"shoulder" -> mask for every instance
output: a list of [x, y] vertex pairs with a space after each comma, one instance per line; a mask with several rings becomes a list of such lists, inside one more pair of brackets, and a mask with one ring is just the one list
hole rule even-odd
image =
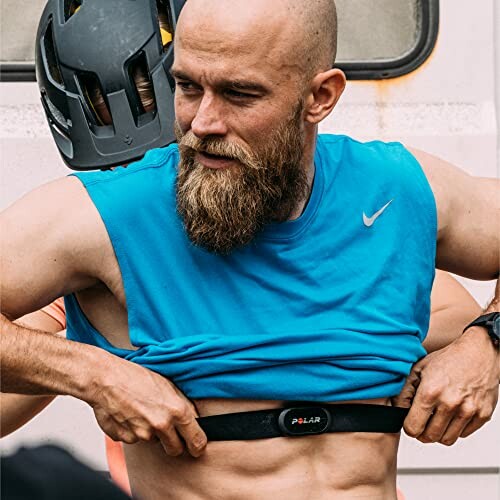
[[177, 144], [173, 144], [167, 147], [149, 150], [143, 158], [128, 165], [129, 166], [118, 167], [112, 170], [102, 171], [79, 172], [72, 175], [80, 180], [84, 186], [88, 188], [93, 185], [106, 183], [110, 184], [119, 183], [125, 184], [130, 183], [137, 183], [139, 179], [154, 178], [159, 176], [166, 177], [170, 177], [175, 176], [179, 159], [179, 154]]
[[0, 217], [3, 234], [9, 235], [4, 244], [16, 248], [23, 248], [32, 253], [33, 257], [41, 261], [51, 259], [65, 265], [68, 270], [86, 274], [90, 276], [99, 277], [102, 273], [99, 263], [108, 258], [113, 259], [113, 251], [109, 241], [109, 236], [98, 209], [86, 187], [77, 177], [71, 175], [45, 184], [28, 193], [3, 212]]
[[338, 162], [345, 176], [356, 176], [360, 178], [365, 178], [367, 189], [371, 189], [374, 183], [394, 184], [409, 192], [414, 191], [417, 195], [430, 193], [429, 185], [419, 162], [408, 148], [398, 142], [392, 142], [374, 141], [362, 142], [345, 135], [325, 135], [318, 136], [318, 152], [331, 163], [333, 159]]
[[459, 199], [466, 196], [467, 190], [467, 185], [470, 181], [470, 176], [452, 164], [438, 157], [421, 150], [410, 147], [408, 149], [418, 162], [428, 181], [433, 192], [436, 202], [438, 216], [439, 230], [439, 234], [443, 233], [447, 228], [449, 224], [448, 218], [453, 209], [454, 199], [456, 198], [453, 193], [457, 193]]
[[50, 182], [35, 189], [25, 195], [1, 213], [2, 223], [20, 229], [13, 233], [31, 231], [37, 233], [50, 230], [55, 232], [59, 228], [64, 228], [68, 221], [83, 218], [92, 210], [92, 204], [83, 185], [74, 177], [65, 177]]
[[364, 142], [345, 135], [322, 134], [318, 136], [318, 149], [322, 152], [332, 155], [338, 155], [340, 159], [352, 162], [354, 166], [368, 165], [378, 169], [382, 164], [385, 168], [394, 167], [401, 171], [402, 163], [418, 165], [414, 157], [404, 145], [398, 142], [370, 141]]
[[73, 174], [84, 186], [93, 202], [102, 216], [106, 211], [122, 216], [140, 206], [145, 207], [154, 202], [159, 198], [169, 198], [174, 192], [179, 157], [177, 145], [172, 145], [166, 148], [150, 150], [140, 161], [132, 163], [125, 167], [120, 167], [108, 171], [84, 172]]
[[5, 310], [10, 311], [13, 317], [18, 317], [41, 307], [51, 300], [77, 289], [82, 289], [92, 285], [99, 279], [103, 260], [108, 255], [112, 258], [112, 250], [107, 242], [107, 235], [100, 218], [85, 189], [77, 179], [66, 177], [46, 184], [30, 192], [0, 214], [1, 251], [0, 256], [2, 271], [2, 288]]
[[60, 256], [66, 252], [98, 246], [102, 246], [102, 240], [105, 235], [101, 228], [102, 224], [98, 213], [84, 186], [74, 177], [65, 177], [48, 183], [39, 187], [27, 194], [2, 213], [1, 217], [2, 225], [9, 236], [7, 240], [38, 252], [43, 249]]

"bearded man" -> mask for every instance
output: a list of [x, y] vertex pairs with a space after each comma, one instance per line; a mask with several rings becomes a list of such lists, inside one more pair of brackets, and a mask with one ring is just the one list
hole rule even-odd
[[[346, 137], [318, 136], [317, 127], [333, 110], [346, 84], [343, 72], [332, 68], [336, 50], [336, 15], [333, 1], [188, 0], [177, 26], [174, 67], [178, 146], [151, 151], [139, 162], [110, 172], [82, 173], [41, 187], [3, 213], [3, 318], [5, 353], [25, 352], [24, 357], [5, 356], [2, 389], [20, 393], [70, 394], [90, 403], [101, 426], [110, 436], [128, 443], [126, 454], [133, 493], [144, 499], [315, 498], [395, 499], [396, 459], [399, 435], [390, 420], [401, 413], [391, 406], [391, 397], [415, 399], [405, 423], [407, 432], [424, 440], [451, 443], [479, 428], [493, 412], [499, 383], [498, 350], [483, 327], [473, 326], [457, 341], [417, 366], [420, 385], [414, 380], [401, 392], [412, 365], [425, 354], [421, 346], [429, 320], [429, 297], [435, 265], [475, 279], [497, 278], [499, 234], [491, 234], [484, 222], [498, 202], [495, 180], [473, 179], [447, 163], [420, 152], [411, 153], [400, 144], [360, 143]], [[38, 308], [65, 294], [69, 337], [80, 345], [15, 326], [9, 321]]]

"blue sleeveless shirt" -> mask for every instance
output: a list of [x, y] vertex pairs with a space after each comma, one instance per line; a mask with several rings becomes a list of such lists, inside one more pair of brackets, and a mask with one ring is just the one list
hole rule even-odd
[[434, 275], [437, 222], [435, 200], [426, 178], [415, 158], [399, 143], [360, 143], [344, 136], [321, 135], [318, 139], [315, 157], [316, 172], [310, 201], [300, 219], [267, 226], [251, 244], [223, 257], [194, 246], [188, 239], [176, 210], [175, 185], [179, 153], [176, 145], [150, 151], [141, 161], [113, 171], [74, 174], [83, 182], [107, 229], [121, 270], [126, 297], [130, 341], [136, 350], [114, 348], [85, 318], [74, 295], [66, 297], [67, 338], [97, 346], [168, 377], [190, 398], [231, 398], [284, 400], [334, 401], [388, 397], [398, 394], [412, 365], [426, 353], [421, 344], [427, 332], [430, 312], [430, 293]]

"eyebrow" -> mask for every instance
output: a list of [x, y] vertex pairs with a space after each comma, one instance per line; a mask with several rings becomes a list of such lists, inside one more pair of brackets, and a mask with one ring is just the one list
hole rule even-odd
[[[269, 94], [269, 89], [263, 85], [256, 82], [238, 79], [232, 80], [228, 79], [224, 79], [219, 81], [215, 85], [217, 89], [226, 89], [228, 88], [241, 91], [246, 91], [255, 92], [263, 94]], [[191, 77], [185, 73], [179, 70], [171, 69], [170, 72], [171, 76], [177, 79], [182, 80], [192, 81]]]
[[236, 79], [237, 80], [223, 80], [217, 83], [217, 87], [224, 88], [230, 88], [236, 90], [247, 91], [251, 91], [266, 94], [269, 92], [265, 86], [255, 82], [248, 81]]

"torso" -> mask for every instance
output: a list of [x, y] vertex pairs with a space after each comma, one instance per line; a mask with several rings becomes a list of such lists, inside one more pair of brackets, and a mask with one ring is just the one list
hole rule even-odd
[[[339, 500], [357, 498], [388, 500], [396, 499], [396, 462], [399, 434], [344, 433], [294, 438], [277, 438], [253, 441], [210, 442], [204, 455], [196, 460], [187, 454], [174, 458], [167, 456], [159, 443], [142, 443], [126, 446], [126, 456], [131, 486], [134, 494], [146, 500], [163, 499], [201, 500], [218, 499], [309, 499], [335, 498]], [[101, 278], [104, 283], [77, 294], [80, 305], [90, 322], [115, 346], [132, 349], [128, 336], [125, 297], [117, 260], [109, 258], [100, 268], [107, 271]], [[198, 399], [195, 403], [200, 416], [281, 407], [283, 402], [265, 401]], [[388, 398], [361, 402], [390, 405]]]
[[[378, 434], [346, 433], [294, 438], [277, 438], [254, 441], [210, 442], [202, 458], [195, 459], [184, 453], [181, 457], [173, 458], [166, 455], [159, 443], [145, 443], [126, 446], [126, 457], [133, 491], [138, 497], [146, 499], [218, 500], [227, 499], [261, 499], [266, 498], [296, 500], [334, 498], [339, 500], [358, 498], [389, 500], [396, 499], [396, 458], [399, 434]], [[253, 410], [283, 406], [281, 402], [271, 401], [197, 400], [196, 405], [201, 415]]]
[[[184, 500], [258, 498], [290, 499], [357, 498], [396, 500], [395, 474], [399, 434], [344, 433], [295, 438], [277, 438], [255, 441], [210, 442], [203, 457], [195, 459], [186, 454], [175, 458], [168, 457], [159, 443], [142, 443], [125, 447], [132, 489], [137, 496], [146, 500], [177, 498]], [[133, 348], [129, 339], [126, 301], [120, 270], [105, 228], [99, 218], [101, 235], [92, 258], [100, 284], [77, 294], [80, 306], [92, 325], [114, 346], [129, 349]], [[377, 224], [377, 233], [367, 233], [361, 218], [362, 209], [356, 205], [350, 213], [352, 203], [334, 202], [322, 204], [327, 210], [318, 221], [318, 225], [334, 220], [351, 232], [337, 243], [335, 256], [338, 260], [345, 249], [345, 241], [371, 240], [369, 235], [377, 235], [382, 241], [386, 233], [391, 237], [392, 245], [384, 244], [385, 253], [379, 256], [381, 273], [393, 267], [394, 255], [399, 255], [401, 238], [405, 237], [405, 233], [394, 235], [393, 227], [406, 227], [398, 222], [410, 216], [418, 218], [424, 212], [413, 195], [407, 205], [394, 205]], [[398, 194], [410, 191], [404, 175], [395, 186], [390, 173], [400, 170], [398, 159], [385, 155], [386, 147], [369, 145], [363, 151], [383, 149], [384, 154], [369, 155], [370, 162], [362, 156], [356, 178], [347, 166], [337, 176], [346, 171], [340, 182], [346, 193], [357, 192], [351, 185], [360, 186], [373, 157], [384, 163], [389, 157], [393, 169], [374, 187], [370, 186], [370, 205], [365, 203], [366, 193], [361, 190], [358, 194], [363, 201], [362, 207], [371, 213]], [[356, 321], [361, 315], [369, 321], [380, 308], [380, 303], [372, 303], [372, 309], [362, 307], [372, 296], [356, 295], [357, 290], [366, 291], [366, 276], [370, 275], [375, 283], [379, 275], [367, 272], [374, 266], [368, 257], [376, 246], [373, 242], [362, 247], [357, 242], [354, 251], [363, 252], [357, 262], [357, 273], [348, 273], [350, 266], [339, 266], [328, 270], [337, 281], [344, 279], [344, 269], [349, 277], [359, 278], [359, 286], [351, 282], [352, 293], [334, 298], [329, 303], [348, 309], [355, 306], [355, 312], [344, 310], [347, 321]], [[283, 406], [283, 401], [200, 399], [194, 401], [201, 416], [269, 408]], [[422, 256], [421, 263], [422, 274], [417, 268], [400, 266], [401, 275], [395, 275], [394, 280], [411, 283], [405, 307], [411, 308], [415, 297], [424, 296], [432, 281], [433, 259]], [[419, 340], [407, 332], [425, 326], [425, 307], [422, 317], [410, 317], [415, 324], [386, 321], [372, 325], [375, 333], [391, 328], [392, 335], [406, 332], [404, 341]], [[159, 230], [154, 223], [149, 233], [134, 234], [126, 242], [134, 244], [134, 259], [145, 258], [142, 247], [135, 243], [154, 235]], [[183, 250], [185, 244], [172, 224], [161, 237], [174, 248]], [[133, 214], [133, 208], [128, 207], [129, 198], [122, 195], [121, 203], [109, 208], [108, 215], [116, 213], [116, 223], [123, 209]], [[143, 276], [139, 265], [135, 270], [136, 290], [142, 290], [157, 275]], [[198, 286], [188, 292], [197, 293], [186, 306], [191, 309], [212, 290], [208, 284], [201, 294]], [[420, 240], [412, 239], [416, 255], [422, 254]], [[158, 287], [171, 293], [170, 285], [157, 280]], [[159, 180], [168, 171], [148, 171]], [[372, 400], [365, 403], [391, 404], [388, 399]], [[426, 250], [433, 256], [434, 233]], [[418, 221], [421, 226], [427, 228], [432, 217]], [[143, 195], [139, 202], [146, 203], [155, 197]], [[415, 165], [408, 165], [409, 171], [421, 175]], [[313, 279], [311, 287], [320, 282], [325, 288], [330, 284]], [[131, 181], [132, 177], [121, 176], [120, 182]], [[406, 318], [404, 306], [397, 312]], [[432, 227], [424, 232], [430, 240]], [[193, 271], [185, 265], [184, 275]], [[392, 308], [387, 320], [393, 320]], [[424, 277], [415, 279], [413, 272]], [[421, 178], [422, 189], [428, 189]], [[369, 268], [359, 268], [360, 262]], [[130, 234], [123, 230], [119, 236]], [[125, 184], [133, 192], [133, 185]], [[317, 237], [315, 246], [321, 242]]]

